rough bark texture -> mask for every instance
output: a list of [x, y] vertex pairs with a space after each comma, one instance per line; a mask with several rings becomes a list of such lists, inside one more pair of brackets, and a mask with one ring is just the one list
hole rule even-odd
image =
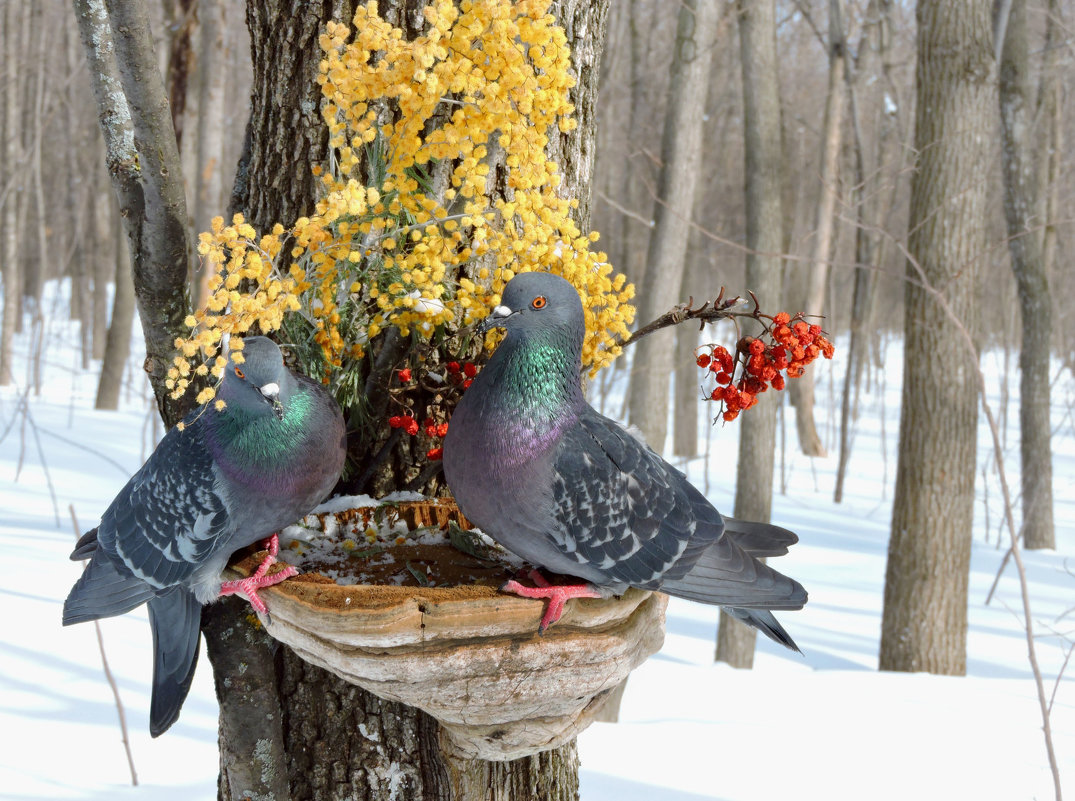
[[[237, 628], [245, 624], [243, 613], [218, 604], [209, 609], [225, 619], [205, 630], [220, 692], [222, 768], [219, 795], [226, 800], [250, 797], [378, 801], [403, 798], [466, 801], [473, 799], [551, 799], [561, 801], [577, 798], [577, 756], [573, 742], [538, 756], [502, 763], [463, 759], [442, 745], [443, 735], [437, 722], [413, 708], [385, 701], [298, 659], [293, 653], [244, 636], [240, 640], [249, 645], [240, 662], [215, 660], [214, 653], [227, 653]], [[305, 3], [298, 11], [291, 2], [248, 2], [254, 73], [252, 107], [247, 143], [232, 195], [232, 206], [260, 229], [312, 211], [317, 192], [310, 165], [326, 160], [327, 135], [319, 113], [321, 94], [315, 79], [321, 55], [317, 39], [327, 20], [351, 21], [354, 1]], [[571, 42], [578, 84], [572, 93], [579, 125], [575, 132], [553, 136], [549, 154], [560, 162], [564, 194], [579, 197], [578, 219], [584, 226], [588, 221], [593, 153], [597, 72], [608, 4], [607, 0], [564, 0], [553, 7]], [[422, 4], [385, 0], [379, 4], [380, 14], [410, 37], [423, 29]], [[260, 734], [234, 742], [224, 733], [242, 730], [256, 723]], [[232, 688], [241, 675], [254, 677], [254, 685], [237, 694]], [[383, 347], [391, 351], [407, 342], [387, 336]]]
[[[843, 30], [844, 0], [829, 0], [829, 33], [828, 50], [829, 64], [828, 87], [821, 134], [820, 175], [820, 194], [816, 209], [811, 257], [802, 306], [793, 310], [819, 316], [824, 311], [836, 224], [836, 204], [839, 194], [839, 158], [841, 148], [846, 86], [847, 50]], [[796, 427], [801, 450], [806, 456], [821, 457], [827, 455], [814, 419], [815, 374], [820, 365], [816, 365], [797, 380], [789, 382], [788, 396], [796, 411]]]
[[[918, 158], [912, 181], [909, 248], [905, 297], [905, 348], [899, 456], [886, 577], [880, 656], [881, 669], [956, 674], [965, 673], [968, 580], [975, 473], [977, 406], [976, 366], [963, 347], [958, 324], [975, 331], [973, 296], [975, 265], [986, 254], [988, 175], [993, 162], [996, 95], [989, 0], [954, 3], [943, 0], [920, 0], [917, 10], [917, 91], [915, 145]], [[938, 295], [960, 322], [954, 322]]]
[[[779, 254], [783, 246], [781, 114], [777, 64], [775, 9], [774, 0], [741, 0], [739, 20], [744, 106], [746, 181], [746, 287], [764, 301], [780, 297], [782, 263]], [[777, 392], [760, 395], [758, 404], [739, 418], [740, 433], [734, 516], [764, 522], [770, 520], [776, 438]], [[743, 668], [752, 667], [757, 631], [721, 612], [715, 659]]]
[[1052, 324], [1052, 304], [1042, 251], [1042, 238], [1037, 228], [1044, 222], [1033, 215], [1036, 209], [1036, 177], [1031, 144], [1031, 107], [1026, 0], [1013, 0], [1008, 20], [999, 73], [999, 87], [1005, 208], [1011, 264], [1017, 283], [1022, 329], [1020, 356], [1020, 454], [1024, 544], [1028, 549], [1054, 548], [1050, 405], [1050, 344]]
[[[639, 320], [653, 320], [679, 302], [693, 206], [703, 154], [703, 120], [710, 68], [713, 38], [719, 13], [719, 4], [684, 0], [679, 10], [675, 51], [673, 55], [670, 94], [662, 140], [661, 169], [658, 181], [656, 224], [649, 241], [646, 269], [638, 295]], [[629, 414], [631, 422], [640, 428], [647, 443], [659, 453], [663, 451], [667, 430], [669, 383], [673, 368], [676, 334], [665, 329], [645, 338], [635, 347], [629, 391]]]

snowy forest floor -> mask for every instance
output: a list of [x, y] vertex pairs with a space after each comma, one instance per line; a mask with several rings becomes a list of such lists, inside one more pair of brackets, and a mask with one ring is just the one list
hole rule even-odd
[[[780, 617], [805, 654], [799, 657], [760, 637], [754, 670], [741, 672], [713, 662], [717, 609], [674, 599], [669, 603], [665, 646], [630, 677], [617, 724], [597, 723], [580, 736], [582, 801], [745, 801], [757, 799], [1048, 799], [1054, 797], [1023, 629], [1018, 579], [1010, 563], [989, 606], [984, 602], [1008, 542], [987, 428], [980, 431], [965, 678], [877, 672], [886, 551], [895, 473], [902, 353], [893, 341], [863, 398], [843, 504], [832, 503], [836, 461], [835, 390], [844, 373], [840, 358], [818, 365], [818, 422], [831, 456], [810, 460], [793, 453], [793, 410], [785, 416], [787, 450], [779, 460], [773, 521], [798, 532], [801, 541], [777, 567], [801, 581], [811, 593], [806, 609]], [[60, 323], [56, 313], [46, 325], [41, 394], [27, 393], [29, 335], [18, 337], [17, 386], [0, 390], [0, 596], [5, 614], [0, 640], [0, 798], [162, 801], [216, 798], [216, 707], [209, 664], [204, 656], [179, 722], [158, 741], [148, 737], [150, 639], [144, 608], [101, 623], [106, 652], [124, 703], [140, 785], [132, 789], [111, 691], [104, 679], [94, 626], [60, 627], [61, 604], [82, 567], [67, 558], [76, 537], [69, 505], [86, 531], [148, 454], [161, 431], [141, 375], [141, 355], [133, 353], [121, 412], [93, 410], [98, 363], [86, 372], [78, 367], [77, 324]], [[1075, 381], [1063, 372], [1054, 387], [1054, 480], [1057, 551], [1026, 553], [1039, 659], [1053, 703], [1052, 728], [1065, 790], [1075, 796], [1075, 664], [1054, 687], [1075, 630]], [[712, 409], [700, 408], [702, 456], [682, 466], [719, 509], [730, 513], [733, 500], [737, 425], [709, 426]], [[1011, 487], [1018, 489], [1017, 373], [1011, 357], [1005, 458]], [[590, 388], [608, 414], [622, 406], [622, 370]], [[999, 414], [1004, 353], [988, 352], [981, 358]], [[58, 309], [65, 289], [52, 284], [49, 290]]]

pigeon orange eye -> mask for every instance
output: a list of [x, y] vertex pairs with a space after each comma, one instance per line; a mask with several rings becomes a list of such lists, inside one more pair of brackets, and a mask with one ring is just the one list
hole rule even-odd
[[245, 379], [245, 374], [239, 367], [235, 367], [234, 372], [237, 377], [241, 379]]
[[530, 306], [534, 309], [541, 309], [545, 307], [547, 303], [547, 299], [543, 296], [536, 296], [532, 301]]

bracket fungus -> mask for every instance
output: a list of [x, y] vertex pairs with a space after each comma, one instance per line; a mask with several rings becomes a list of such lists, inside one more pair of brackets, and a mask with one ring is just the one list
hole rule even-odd
[[[305, 518], [299, 544], [281, 552], [304, 572], [260, 593], [271, 614], [262, 620], [268, 633], [305, 659], [381, 697], [420, 708], [438, 720], [463, 756], [495, 761], [516, 759], [565, 744], [594, 720], [615, 688], [663, 643], [666, 596], [634, 589], [609, 600], [578, 599], [569, 603], [561, 620], [539, 636], [538, 627], [546, 602], [498, 593], [498, 586], [518, 571], [510, 564], [469, 548], [462, 550], [448, 543], [449, 528], [457, 535], [466, 524], [453, 504], [442, 499], [316, 512]], [[295, 559], [293, 554], [313, 542], [326, 539], [335, 544], [341, 556], [330, 569], [323, 561]], [[238, 575], [249, 575], [258, 566], [260, 554], [247, 554], [230, 567]], [[390, 542], [380, 544], [371, 533], [375, 526], [394, 532]], [[374, 547], [361, 549], [354, 547], [354, 535]], [[421, 536], [395, 535], [403, 526]], [[351, 542], [353, 548], [340, 550], [340, 542]]]

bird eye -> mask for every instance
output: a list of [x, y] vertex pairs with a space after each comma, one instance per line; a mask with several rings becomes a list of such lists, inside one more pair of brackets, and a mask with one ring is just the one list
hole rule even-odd
[[547, 299], [543, 296], [536, 296], [532, 301], [530, 306], [534, 309], [541, 309], [545, 307], [547, 303]]
[[234, 369], [234, 373], [238, 378], [243, 379], [245, 378], [245, 374], [237, 365]]

